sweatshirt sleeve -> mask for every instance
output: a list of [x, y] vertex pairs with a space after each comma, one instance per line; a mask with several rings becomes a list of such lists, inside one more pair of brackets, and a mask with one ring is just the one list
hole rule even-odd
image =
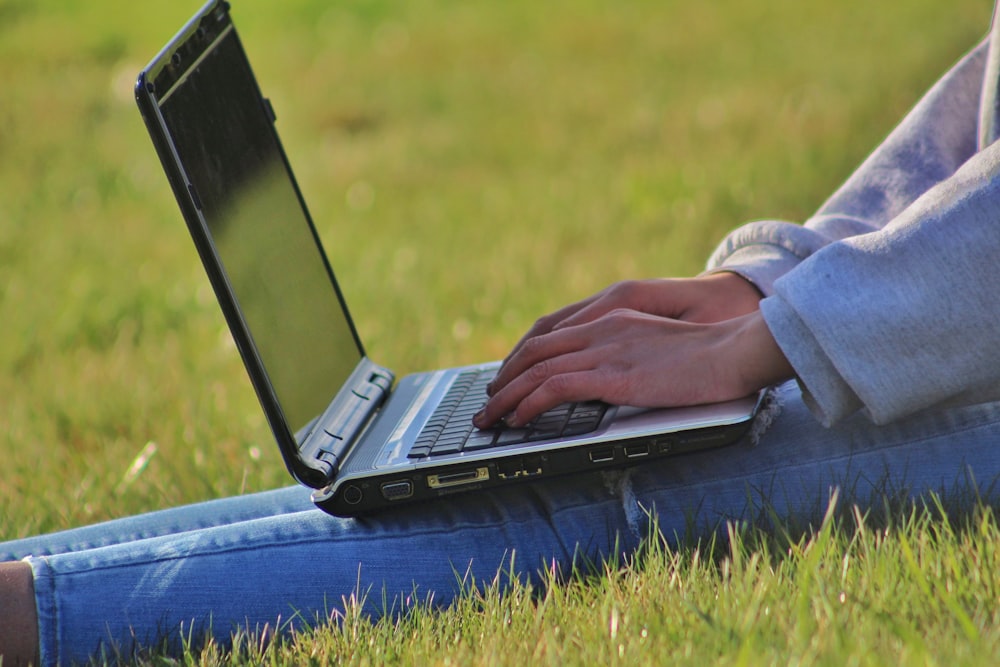
[[818, 250], [833, 242], [882, 228], [929, 188], [952, 175], [959, 166], [975, 152], [979, 102], [988, 43], [984, 42], [962, 59], [934, 85], [887, 138], [804, 226], [777, 220], [761, 220], [739, 227], [724, 239], [709, 259], [708, 272], [729, 271], [738, 273], [754, 283], [764, 295], [773, 294], [775, 281]]
[[770, 329], [795, 370], [807, 402], [823, 424], [832, 424], [861, 409], [876, 423], [886, 423], [927, 408], [1000, 399], [1000, 308], [993, 268], [1000, 256], [1000, 144], [976, 153], [979, 109], [988, 43], [982, 43], [942, 77], [842, 187], [802, 226], [774, 220], [753, 222], [732, 232], [709, 260], [708, 271], [736, 271], [758, 286], [765, 297], [760, 306]]
[[761, 302], [761, 309], [773, 335], [792, 365], [814, 413], [825, 423], [832, 424], [862, 407], [875, 423], [886, 423], [926, 408], [1000, 400], [1000, 302], [996, 267], [1000, 252], [1000, 141], [978, 153], [949, 178], [927, 191], [882, 229], [827, 245], [775, 282], [773, 294]]

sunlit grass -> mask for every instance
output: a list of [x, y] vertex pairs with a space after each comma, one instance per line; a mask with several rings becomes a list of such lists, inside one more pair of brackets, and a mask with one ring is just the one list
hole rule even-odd
[[[845, 178], [930, 83], [985, 33], [991, 8], [986, 0], [812, 3], [772, 0], [699, 3], [597, 0], [481, 3], [414, 1], [235, 0], [234, 12], [265, 92], [272, 98], [290, 157], [371, 356], [400, 372], [500, 357], [538, 315], [625, 277], [694, 273], [727, 229], [753, 217], [805, 218]], [[197, 7], [197, 2], [0, 0], [0, 539], [289, 483], [132, 100], [133, 76]], [[361, 620], [274, 649], [266, 658], [293, 663], [312, 655], [370, 665], [388, 654], [401, 662], [612, 662], [623, 644], [623, 658], [660, 662], [690, 655], [724, 663], [891, 664], [894, 646], [918, 663], [941, 662], [950, 653], [968, 657], [967, 665], [995, 651], [995, 520], [989, 515], [941, 540], [945, 525], [914, 516], [909, 533], [828, 532], [820, 545], [788, 552], [737, 546], [728, 562], [681, 550], [544, 594], [536, 605], [528, 591], [360, 631], [364, 650], [348, 642]], [[932, 572], [953, 571], [951, 588], [919, 583]], [[990, 585], [979, 594], [953, 592], [972, 581]], [[970, 622], [962, 620], [944, 594], [953, 595]], [[851, 588], [837, 588], [844, 562]]]

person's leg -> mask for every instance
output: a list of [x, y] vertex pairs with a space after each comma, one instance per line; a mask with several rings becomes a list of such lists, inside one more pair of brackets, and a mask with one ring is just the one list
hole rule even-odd
[[18, 560], [30, 555], [40, 556], [84, 550], [217, 526], [229, 525], [264, 517], [296, 512], [312, 508], [309, 490], [301, 486], [291, 486], [285, 488], [177, 507], [67, 530], [0, 543], [0, 561]]
[[[600, 562], [614, 550], [617, 526], [624, 524], [622, 504], [599, 474], [590, 474], [554, 496], [533, 485], [519, 485], [488, 494], [471, 494], [355, 520], [333, 518], [315, 509], [71, 553], [29, 558], [35, 575], [42, 657], [44, 664], [86, 659], [104, 644], [116, 643], [128, 650], [134, 640], [149, 647], [165, 636], [177, 647], [180, 638], [192, 632], [196, 636], [209, 625], [221, 642], [236, 628], [260, 629], [298, 617], [298, 623], [325, 620], [345, 608], [345, 598], [356, 597], [374, 616], [383, 613], [383, 590], [390, 607], [396, 611], [431, 598], [434, 604], [448, 604], [464, 585], [490, 580], [513, 565], [519, 573], [534, 573], [543, 566], [543, 558], [567, 567], [578, 553], [589, 561]], [[569, 510], [571, 505], [588, 509], [581, 516]], [[622, 543], [622, 551], [634, 550], [635, 543]]]
[[286, 488], [170, 509], [0, 544], [0, 658], [3, 665], [38, 664], [38, 626], [32, 568], [28, 563], [19, 561], [24, 557], [65, 553], [131, 542], [137, 540], [232, 524], [268, 516], [299, 511], [310, 508], [309, 491], [299, 486]]
[[[306, 621], [334, 617], [350, 596], [367, 596], [367, 609], [378, 615], [384, 595], [393, 611], [433, 595], [434, 604], [448, 604], [469, 581], [490, 581], [501, 571], [530, 579], [544, 567], [569, 571], [575, 563], [598, 562], [617, 553], [631, 554], [647, 529], [645, 509], [654, 512], [666, 537], [682, 534], [690, 524], [709, 530], [722, 521], [747, 518], [766, 502], [782, 515], [820, 510], [832, 486], [839, 486], [860, 501], [885, 487], [917, 495], [926, 491], [948, 492], [971, 477], [988, 484], [1000, 477], [1000, 403], [919, 417], [892, 427], [875, 427], [860, 417], [834, 429], [822, 429], [807, 412], [792, 384], [783, 388], [784, 411], [755, 448], [745, 444], [641, 466], [624, 473], [594, 473], [543, 482], [514, 485], [488, 493], [468, 494], [354, 520], [338, 519], [310, 509], [77, 552], [30, 558], [38, 607], [42, 662], [85, 660], [104, 642], [149, 642], [208, 627], [222, 642], [235, 627], [257, 628], [296, 616]], [[189, 509], [197, 515], [210, 504]]]
[[755, 447], [743, 444], [667, 461], [660, 466], [635, 468], [627, 477], [638, 504], [654, 512], [666, 537], [681, 536], [693, 525], [698, 534], [729, 521], [754, 519], [773, 511], [778, 517], [821, 518], [832, 490], [837, 489], [841, 503], [867, 504], [887, 496], [898, 499], [927, 497], [933, 492], [948, 500], [957, 495], [971, 501], [977, 492], [988, 502], [1000, 502], [1000, 402], [952, 410], [926, 413], [887, 426], [875, 426], [861, 413], [828, 430], [818, 424], [802, 401], [797, 386], [790, 381], [776, 392], [782, 410]]

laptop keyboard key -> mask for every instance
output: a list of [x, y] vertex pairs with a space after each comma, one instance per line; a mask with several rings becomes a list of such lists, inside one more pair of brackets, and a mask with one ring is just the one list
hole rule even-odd
[[497, 438], [496, 443], [497, 446], [512, 444], [526, 441], [529, 433], [529, 429], [521, 428], [507, 428], [500, 431]]
[[453, 438], [448, 440], [440, 440], [431, 448], [430, 455], [433, 456], [437, 456], [451, 454], [456, 454], [462, 450], [462, 440]]
[[429, 445], [414, 445], [409, 451], [407, 455], [408, 458], [413, 459], [422, 458], [428, 456], [430, 453], [431, 449]]
[[463, 452], [474, 452], [483, 449], [488, 449], [496, 445], [496, 431], [480, 431], [478, 432], [473, 432], [465, 442], [465, 446], [461, 448]]
[[466, 371], [457, 377], [408, 454], [408, 458], [413, 459], [478, 451], [498, 446], [557, 439], [561, 437], [583, 434], [595, 430], [607, 408], [605, 404], [593, 401], [576, 404], [563, 404], [541, 415], [524, 428], [509, 428], [502, 426], [486, 430], [475, 429], [471, 422], [473, 415], [480, 410], [486, 399], [485, 387], [494, 375], [493, 371]]

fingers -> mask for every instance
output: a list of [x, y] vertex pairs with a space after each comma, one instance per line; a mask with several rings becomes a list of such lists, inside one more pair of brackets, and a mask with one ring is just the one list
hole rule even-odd
[[574, 327], [594, 321], [616, 310], [627, 309], [631, 310], [648, 311], [652, 285], [669, 281], [654, 280], [650, 281], [620, 281], [587, 298], [558, 310], [537, 320], [529, 330], [514, 347], [502, 364], [505, 368], [510, 360], [518, 356], [527, 343], [541, 336], [563, 329]]
[[562, 328], [566, 320], [573, 317], [579, 311], [587, 308], [600, 295], [595, 295], [581, 301], [562, 308], [546, 316], [539, 318], [524, 336], [515, 345], [504, 361], [504, 366], [512, 358], [516, 356], [528, 341], [549, 333], [558, 328]]
[[542, 360], [549, 359], [583, 349], [586, 345], [586, 341], [576, 330], [564, 329], [559, 331], [551, 332], [525, 338], [504, 362], [488, 388], [488, 393], [492, 395], [511, 380], [517, 377]]
[[478, 428], [488, 428], [503, 420], [508, 426], [515, 427], [524, 425], [536, 416], [563, 403], [599, 399], [602, 385], [598, 378], [601, 374], [591, 361], [588, 352], [580, 352], [546, 360], [531, 367], [493, 395], [481, 412], [474, 417], [473, 422]]
[[[575, 354], [586, 348], [588, 340], [576, 329], [565, 329], [524, 339], [520, 345], [506, 360], [491, 383], [487, 391], [490, 398], [483, 412], [476, 416], [474, 423], [480, 427], [489, 427], [508, 415], [533, 389], [553, 375], [585, 369], [589, 362], [585, 360], [586, 355]], [[554, 407], [558, 402], [549, 407]]]
[[653, 294], [657, 291], [651, 287], [655, 284], [664, 284], [670, 281], [658, 280], [637, 281], [631, 280], [615, 283], [588, 299], [579, 303], [572, 313], [567, 313], [561, 321], [552, 328], [555, 329], [574, 326], [595, 320], [615, 310], [624, 309], [662, 315], [670, 315], [670, 313], [664, 313], [655, 308]]
[[489, 427], [502, 419], [509, 425], [523, 424], [542, 412], [565, 402], [600, 399], [605, 400], [614, 392], [607, 379], [609, 368], [620, 361], [610, 349], [616, 346], [616, 339], [628, 333], [635, 320], [645, 320], [648, 316], [619, 308], [598, 319], [581, 325], [563, 328], [528, 339], [503, 364], [489, 389], [490, 398], [485, 407], [472, 421], [481, 428]]

